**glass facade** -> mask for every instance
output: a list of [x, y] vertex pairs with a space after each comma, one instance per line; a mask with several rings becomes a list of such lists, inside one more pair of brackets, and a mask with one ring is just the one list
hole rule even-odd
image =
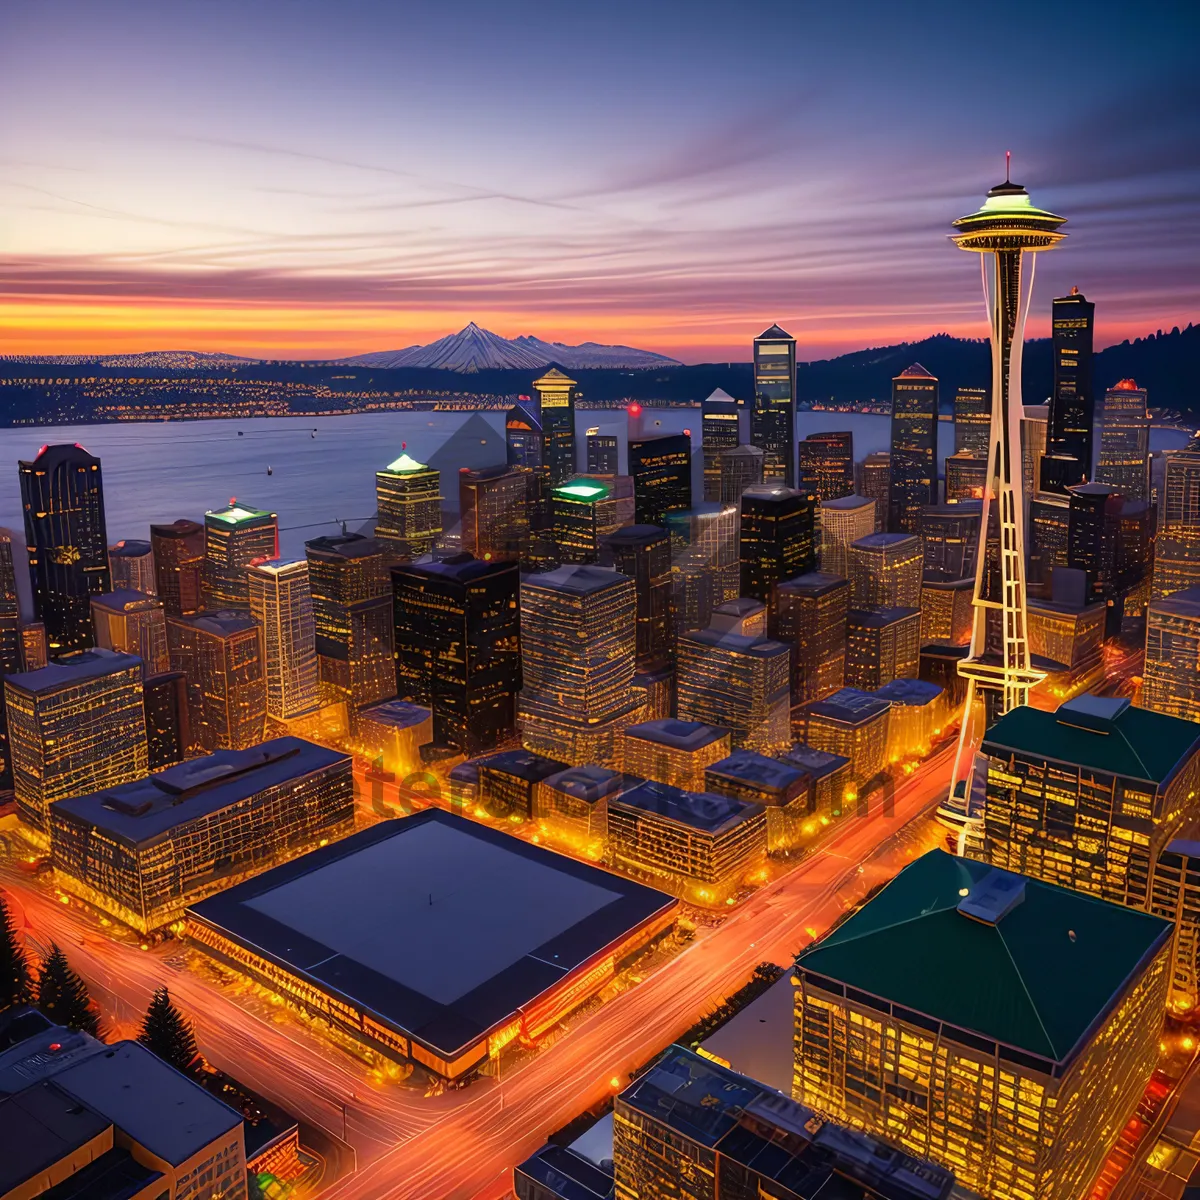
[[789, 333], [774, 325], [756, 338], [753, 345], [754, 402], [750, 417], [751, 444], [764, 451], [764, 479], [778, 481], [790, 488], [796, 484], [795, 410], [796, 404], [796, 343]]
[[938, 408], [938, 380], [919, 364], [913, 364], [893, 380], [887, 529], [891, 532], [918, 533], [921, 507], [938, 502], [936, 455]]
[[181, 518], [170, 524], [151, 525], [150, 529], [156, 577], [156, 590], [168, 617], [189, 616], [199, 612], [203, 604], [203, 581], [205, 554], [205, 528], [197, 522]]
[[384, 469], [376, 472], [377, 515], [374, 534], [393, 555], [402, 560], [410, 560], [429, 552], [442, 531], [440, 472], [416, 461], [405, 452]]
[[275, 558], [278, 553], [278, 530], [276, 514], [247, 507], [232, 500], [226, 507], [205, 513], [205, 556], [203, 580], [203, 607], [209, 611], [240, 610], [250, 611], [248, 568], [252, 561]]
[[953, 407], [954, 447], [956, 454], [965, 453], [981, 458], [986, 462], [989, 450], [991, 415], [990, 395], [986, 388], [960, 387], [956, 390]]
[[684, 434], [661, 434], [630, 438], [628, 444], [629, 473], [633, 480], [635, 503], [635, 519], [638, 524], [665, 525], [668, 513], [692, 508], [690, 437]]
[[556, 368], [552, 368], [541, 377], [533, 381], [533, 386], [538, 395], [543, 439], [542, 467], [550, 487], [563, 483], [576, 473], [575, 418], [576, 383]]
[[1084, 482], [1092, 474], [1094, 408], [1093, 357], [1094, 305], [1075, 289], [1068, 296], [1053, 299], [1052, 315], [1053, 391], [1050, 401], [1046, 450], [1052, 461], [1044, 460], [1039, 485], [1042, 491], [1064, 493], [1067, 487]]

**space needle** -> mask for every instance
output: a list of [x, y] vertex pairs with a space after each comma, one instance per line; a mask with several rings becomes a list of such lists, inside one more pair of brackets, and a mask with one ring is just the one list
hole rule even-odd
[[1012, 182], [1007, 168], [1005, 181], [991, 189], [980, 209], [953, 222], [952, 239], [960, 249], [980, 254], [985, 299], [991, 322], [992, 380], [987, 482], [984, 492], [973, 598], [973, 624], [968, 656], [958, 664], [958, 673], [969, 682], [949, 796], [938, 811], [939, 820], [962, 832], [978, 819], [972, 799], [975, 752], [985, 730], [1000, 716], [1028, 701], [1030, 689], [1045, 676], [1031, 664], [1027, 632], [1021, 420], [1023, 415], [1021, 373], [1024, 330], [1032, 293], [1036, 252], [1054, 248], [1066, 235], [1059, 231], [1066, 219], [1034, 206], [1025, 188]]

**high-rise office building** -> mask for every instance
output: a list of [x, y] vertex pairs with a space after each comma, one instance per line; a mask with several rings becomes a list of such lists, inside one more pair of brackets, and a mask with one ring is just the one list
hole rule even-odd
[[963, 451], [947, 457], [944, 462], [945, 476], [944, 495], [946, 503], [950, 504], [982, 500], [987, 478], [987, 459]]
[[45, 836], [49, 808], [55, 801], [143, 777], [147, 768], [146, 732], [142, 686], [142, 664], [140, 658], [100, 648], [74, 654], [36, 671], [5, 677], [4, 686], [17, 812], [31, 829]]
[[845, 670], [845, 687], [865, 691], [873, 691], [896, 679], [915, 679], [919, 673], [921, 638], [921, 610], [914, 606], [895, 606], [870, 610], [851, 608], [848, 613]]
[[730, 728], [734, 746], [770, 754], [790, 746], [790, 689], [791, 647], [773, 640], [709, 628], [690, 631], [679, 636], [676, 645], [677, 712], [679, 719]]
[[[794, 1095], [800, 1102], [952, 1170], [961, 1189], [1000, 1200], [1072, 1200], [1088, 1194], [1106, 1156], [1137, 1108], [1157, 1063], [1167, 985], [1170, 930], [1166, 922], [933, 849], [912, 863], [830, 934], [801, 952], [796, 965]], [[946, 963], [974, 964], [969, 985]]]
[[254, 563], [248, 570], [250, 611], [260, 625], [262, 632], [268, 718], [285, 721], [318, 708], [320, 694], [313, 608], [307, 560], [275, 559]]
[[377, 516], [374, 536], [400, 560], [411, 560], [429, 552], [442, 531], [440, 472], [413, 459], [405, 450], [385, 468], [376, 472]]
[[836, 499], [823, 500], [820, 505], [820, 567], [823, 572], [849, 579], [849, 551], [852, 543], [876, 532], [876, 501], [852, 493]]
[[[756, 446], [741, 445], [718, 452], [716, 468], [718, 478], [715, 498], [722, 503], [739, 504], [742, 494], [747, 488], [762, 484], [764, 472], [764, 452]], [[706, 500], [708, 499], [706, 474]]]
[[922, 581], [921, 598], [921, 629], [920, 636], [922, 648], [934, 644], [945, 646], [962, 646], [969, 643], [972, 621], [972, 607], [973, 577], [959, 579], [928, 578]]
[[203, 582], [203, 607], [211, 611], [236, 610], [249, 610], [249, 588], [247, 568], [255, 560], [275, 558], [278, 553], [278, 526], [276, 513], [254, 509], [232, 500], [228, 505], [205, 513], [205, 556]]
[[205, 527], [198, 522], [181, 518], [170, 524], [154, 524], [150, 526], [152, 554], [155, 566], [156, 592], [162, 602], [167, 617], [191, 616], [200, 611], [203, 604], [203, 583], [205, 556]]
[[661, 526], [629, 525], [608, 536], [602, 546], [601, 563], [632, 579], [635, 589], [636, 671], [643, 673], [661, 671], [670, 659], [672, 629], [671, 623], [672, 559], [671, 538], [667, 530]]
[[691, 453], [690, 438], [683, 433], [630, 436], [628, 443], [629, 474], [633, 479], [635, 502], [635, 518], [638, 524], [664, 525], [667, 513], [689, 509], [692, 504], [691, 479]]
[[[1130, 908], [1153, 912], [1155, 861], [1174, 839], [1195, 835], [1194, 805], [1188, 800], [1200, 784], [1200, 725], [1177, 717], [1130, 706], [1128, 699], [1082, 694], [1049, 713], [1027, 706], [1011, 711], [986, 733], [980, 751], [988, 771], [981, 844], [976, 852], [985, 862]], [[1175, 980], [1171, 990], [1191, 1007], [1197, 1003], [1197, 925], [1174, 937]], [[1178, 983], [1189, 980], [1190, 993]]]
[[921, 511], [919, 526], [920, 537], [923, 547], [923, 582], [947, 582], [974, 578], [979, 539], [979, 527], [982, 505], [976, 502], [929, 506]]
[[920, 537], [902, 533], [871, 533], [850, 545], [848, 555], [852, 605], [859, 608], [919, 607], [924, 556]]
[[532, 382], [540, 401], [540, 418], [543, 435], [543, 469], [546, 474], [548, 484], [552, 487], [564, 482], [576, 473], [575, 432], [575, 418], [576, 382], [552, 366], [544, 375]]
[[1120, 515], [1126, 500], [1112, 487], [1103, 483], [1077, 485], [1069, 489], [1067, 563], [1069, 567], [1087, 572], [1087, 597], [1096, 600], [1112, 597], [1117, 587], [1118, 540]]
[[796, 341], [776, 324], [755, 338], [753, 347], [754, 401], [750, 416], [751, 443], [764, 451], [764, 479], [775, 480], [790, 488], [795, 485]]
[[476, 469], [462, 468], [458, 473], [462, 551], [482, 561], [514, 561], [519, 559], [529, 539], [528, 487], [527, 476], [522, 472], [502, 465]]
[[987, 460], [991, 419], [990, 408], [990, 397], [987, 388], [959, 387], [956, 391], [953, 404], [954, 454], [965, 453]]
[[607, 477], [576, 476], [554, 488], [551, 494], [551, 523], [560, 563], [594, 563], [599, 561], [601, 547], [605, 539], [626, 526], [633, 524], [635, 504], [632, 479], [627, 476], [612, 475]]
[[590, 428], [586, 434], [586, 472], [590, 475], [616, 475], [620, 473], [619, 462], [619, 439], [614, 435], [601, 434], [598, 428]]
[[721, 453], [740, 446], [738, 402], [721, 388], [716, 388], [702, 403], [703, 498], [707, 503], [729, 499], [722, 494], [722, 475], [720, 461]]
[[848, 764], [844, 780], [842, 798], [849, 799], [877, 779], [888, 764], [889, 731], [891, 702], [875, 695], [852, 687], [845, 687], [830, 695], [807, 703], [798, 710], [797, 733], [801, 730], [808, 747], [820, 752], [837, 756]]
[[689, 791], [704, 791], [705, 768], [728, 757], [731, 745], [729, 730], [674, 718], [664, 718], [632, 725], [623, 730], [621, 765], [627, 774], [643, 779], [650, 779]]
[[672, 544], [672, 609], [674, 631], [707, 627], [715, 608], [738, 597], [740, 593], [740, 568], [737, 507], [733, 504], [703, 503], [690, 509], [669, 514], [666, 521]]
[[1028, 582], [1031, 588], [1036, 586], [1043, 595], [1051, 582], [1053, 570], [1067, 566], [1070, 516], [1069, 495], [1046, 491], [1030, 499], [1027, 536], [1028, 558]]
[[1052, 314], [1053, 390], [1050, 400], [1047, 437], [1047, 453], [1038, 483], [1041, 491], [1065, 494], [1067, 488], [1085, 482], [1092, 474], [1094, 417], [1093, 358], [1094, 306], [1075, 287], [1067, 296], [1054, 299]]
[[876, 501], [876, 532], [882, 531], [887, 527], [890, 486], [890, 469], [891, 457], [889, 452], [871, 452], [856, 468], [858, 478], [856, 493], [862, 496]]
[[509, 409], [506, 418], [506, 458], [509, 466], [521, 468], [541, 474], [543, 469], [544, 442], [540, 416], [536, 405], [523, 395], [521, 402]]
[[22, 669], [21, 659], [20, 613], [12, 548], [13, 533], [8, 529], [0, 528], [0, 677], [6, 674], [15, 673]]
[[[895, 1150], [882, 1139], [840, 1126], [759, 1082], [681, 1046], [674, 1046], [616, 1098], [613, 1121], [613, 1169], [616, 1200], [749, 1200], [760, 1197], [775, 1200], [884, 1200], [946, 1200], [955, 1184], [952, 1172]], [[524, 1192], [521, 1200], [548, 1200], [552, 1196], [570, 1196], [583, 1200], [605, 1193], [573, 1190]], [[572, 1176], [572, 1166], [555, 1158], [540, 1170], [526, 1163], [520, 1171], [546, 1179], [553, 1163]]]
[[1023, 496], [1026, 502], [1037, 493], [1042, 472], [1042, 464], [1047, 453], [1049, 412], [1048, 404], [1036, 405], [1024, 405], [1021, 423], [1022, 472]]
[[192, 736], [190, 726], [187, 696], [188, 683], [181, 671], [168, 671], [155, 675], [147, 675], [143, 681], [143, 703], [146, 727], [148, 771], [155, 772], [181, 762], [188, 754]]
[[210, 753], [219, 750], [243, 750], [263, 741], [266, 716], [266, 688], [260, 627], [248, 611], [228, 610], [168, 619], [171, 670], [182, 673], [187, 680], [190, 741], [189, 752]]
[[111, 591], [100, 460], [76, 444], [44, 446], [34, 460], [18, 463], [35, 618], [45, 626], [49, 656], [53, 658], [94, 645], [89, 601], [93, 595]]
[[573, 564], [526, 578], [521, 585], [521, 627], [523, 678], [520, 706], [522, 740], [529, 750], [576, 765], [591, 763], [612, 767], [619, 752], [619, 732], [633, 720], [638, 705], [631, 690], [635, 666], [636, 635], [635, 630], [636, 601], [634, 580], [612, 570], [593, 565]]
[[992, 375], [989, 467], [992, 477], [984, 492], [977, 560], [985, 569], [978, 570], [973, 598], [974, 618], [969, 655], [958, 663], [958, 674], [967, 680], [967, 695], [948, 800], [939, 810], [939, 818], [956, 829], [967, 821], [975, 750], [983, 731], [997, 716], [1027, 702], [1030, 689], [1044, 677], [1032, 664], [1027, 638], [1025, 521], [1027, 496], [1032, 492], [1033, 480], [1023, 491], [1018, 468], [1022, 447], [1021, 353], [1031, 288], [1022, 281], [1026, 256], [1052, 249], [1063, 237], [1063, 218], [1034, 207], [1026, 190], [1006, 177], [1004, 183], [992, 188], [980, 209], [954, 222], [956, 247], [982, 256], [984, 291], [990, 309]]
[[821, 502], [851, 495], [854, 490], [853, 436], [850, 431], [840, 432], [821, 432], [808, 435], [805, 440], [798, 443], [798, 485], [801, 490], [812, 492]]
[[1200, 438], [1194, 438], [1185, 448], [1167, 453], [1164, 462], [1163, 484], [1160, 491], [1158, 536], [1155, 544], [1152, 595], [1157, 599], [1200, 584]]
[[920, 364], [913, 364], [893, 379], [888, 510], [887, 529], [892, 532], [916, 533], [921, 506], [937, 502], [937, 478], [938, 380]]
[[783, 581], [813, 571], [817, 566], [816, 496], [776, 482], [763, 484], [747, 489], [742, 495], [740, 536], [741, 590], [743, 595], [762, 601], [773, 612], [775, 588]]
[[1193, 586], [1150, 602], [1147, 613], [1146, 640], [1141, 705], [1151, 710], [1200, 723], [1200, 586]]
[[470, 757], [512, 742], [515, 738], [517, 697], [521, 684], [521, 643], [518, 601], [519, 567], [513, 562], [484, 562], [460, 554], [439, 562], [402, 564], [392, 569], [396, 680], [397, 696], [433, 710], [434, 742], [451, 746]]
[[798, 703], [821, 699], [843, 687], [846, 649], [846, 633], [850, 587], [847, 579], [824, 572], [811, 572], [783, 582], [778, 586], [775, 619], [769, 631], [771, 637], [792, 647], [792, 697]]
[[93, 597], [91, 603], [96, 645], [101, 648], [138, 656], [142, 659], [145, 675], [155, 675], [169, 670], [166, 621], [163, 605], [157, 597], [124, 588]]
[[1134, 379], [1123, 379], [1105, 393], [1101, 430], [1099, 459], [1096, 476], [1097, 482], [1109, 485], [1130, 499], [1149, 499], [1149, 422], [1146, 389], [1138, 388]]
[[109, 548], [109, 560], [112, 590], [133, 590], [148, 595], [155, 595], [157, 591], [157, 579], [152, 545], [148, 540], [124, 539]]
[[315, 538], [305, 543], [321, 692], [327, 702], [347, 701], [352, 710], [395, 696], [391, 583], [386, 553], [378, 540], [355, 534]]
[[47, 637], [44, 623], [40, 622], [21, 623], [19, 628], [22, 670], [27, 672], [40, 669], [48, 664], [49, 660]]

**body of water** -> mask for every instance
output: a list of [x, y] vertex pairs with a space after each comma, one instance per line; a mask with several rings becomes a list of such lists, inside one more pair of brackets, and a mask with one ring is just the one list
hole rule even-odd
[[[339, 532], [343, 521], [354, 531], [370, 523], [376, 511], [374, 473], [400, 454], [403, 445], [413, 457], [440, 468], [447, 507], [457, 508], [457, 469], [495, 465], [506, 460], [502, 412], [391, 412], [322, 418], [273, 418], [141, 423], [125, 422], [0, 430], [0, 525], [12, 529], [23, 607], [28, 604], [28, 576], [23, 563], [23, 526], [17, 460], [34, 458], [44, 443], [77, 442], [102, 459], [109, 543], [125, 538], [149, 538], [148, 525], [188, 517], [196, 519], [234, 497], [245, 504], [278, 512], [282, 555], [302, 556], [306, 539]], [[798, 439], [814, 432], [851, 429], [856, 460], [889, 447], [888, 416], [816, 412], [797, 415]], [[643, 433], [690, 431], [694, 448], [701, 442], [699, 409], [646, 409], [642, 414]], [[576, 414], [581, 463], [585, 430], [592, 427], [621, 438], [623, 463], [627, 418], [622, 410], [582, 410]], [[1187, 433], [1160, 428], [1152, 434], [1152, 449], [1185, 445]], [[939, 422], [939, 461], [953, 450], [953, 424]]]

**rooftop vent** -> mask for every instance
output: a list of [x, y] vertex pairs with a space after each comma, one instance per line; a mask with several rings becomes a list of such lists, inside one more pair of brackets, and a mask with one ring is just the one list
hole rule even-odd
[[966, 889], [967, 894], [957, 905], [958, 912], [967, 917], [986, 924], [995, 925], [1024, 900], [1026, 880], [1022, 877], [999, 869], [994, 869]]
[[1120, 697], [1105, 697], [1084, 693], [1062, 704], [1057, 711], [1058, 723], [1084, 728], [1094, 732], [1107, 733], [1109, 727], [1130, 705], [1129, 699]]

